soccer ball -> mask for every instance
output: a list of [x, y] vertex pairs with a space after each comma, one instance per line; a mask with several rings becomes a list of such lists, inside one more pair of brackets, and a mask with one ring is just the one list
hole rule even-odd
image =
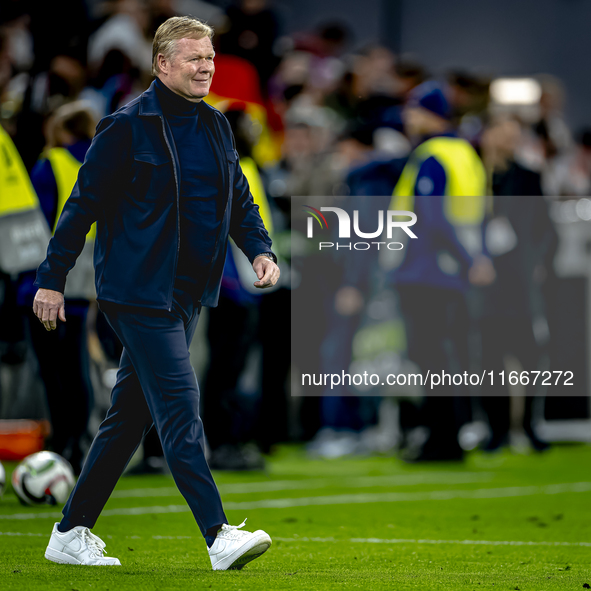
[[4, 491], [5, 486], [6, 476], [4, 468], [2, 464], [0, 462], [0, 497], [1, 497]]
[[47, 451], [43, 451], [28, 456], [17, 466], [12, 475], [12, 484], [15, 492], [21, 503], [29, 505], [42, 504], [47, 504], [51, 505], [62, 504], [66, 501], [75, 484], [74, 474], [71, 465], [58, 454]]

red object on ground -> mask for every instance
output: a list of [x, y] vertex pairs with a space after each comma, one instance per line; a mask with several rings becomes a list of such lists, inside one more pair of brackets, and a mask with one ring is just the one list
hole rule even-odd
[[2, 420], [0, 423], [0, 460], [11, 461], [20, 461], [29, 455], [44, 450], [45, 439], [50, 432], [50, 424], [46, 421], [20, 420]]

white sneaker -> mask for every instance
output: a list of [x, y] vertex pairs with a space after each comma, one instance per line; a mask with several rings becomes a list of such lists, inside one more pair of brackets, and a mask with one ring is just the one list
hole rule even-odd
[[91, 533], [89, 529], [83, 526], [77, 526], [67, 532], [63, 533], [57, 529], [58, 523], [55, 523], [53, 528], [51, 537], [45, 553], [45, 558], [51, 561], [62, 564], [91, 565], [121, 565], [119, 559], [104, 556], [105, 543], [97, 536]]
[[244, 565], [260, 556], [269, 549], [272, 543], [270, 536], [262, 530], [258, 530], [253, 533], [238, 530], [246, 524], [246, 520], [238, 526], [232, 526], [224, 524], [218, 532], [213, 544], [208, 550], [212, 565], [213, 570], [227, 570], [242, 569]]

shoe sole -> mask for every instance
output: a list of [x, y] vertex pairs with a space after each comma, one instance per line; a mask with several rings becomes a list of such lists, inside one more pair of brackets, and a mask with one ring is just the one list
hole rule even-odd
[[267, 535], [261, 535], [236, 550], [230, 555], [219, 561], [213, 566], [213, 570], [240, 570], [248, 563], [264, 554], [268, 550], [272, 543], [271, 538]]
[[53, 562], [60, 564], [82, 565], [85, 566], [120, 566], [120, 564], [114, 563], [100, 563], [92, 565], [86, 565], [72, 556], [61, 552], [51, 548], [47, 548], [45, 554], [45, 558]]

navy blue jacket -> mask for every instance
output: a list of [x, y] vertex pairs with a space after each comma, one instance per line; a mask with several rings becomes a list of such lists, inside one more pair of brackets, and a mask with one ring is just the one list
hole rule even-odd
[[[180, 165], [170, 130], [152, 84], [147, 91], [114, 113], [101, 120], [71, 195], [65, 206], [48, 249], [47, 258], [38, 268], [36, 286], [63, 292], [67, 274], [84, 246], [85, 237], [93, 222], [98, 222], [94, 256], [97, 300], [156, 309], [172, 309], [173, 289], [180, 244], [179, 193]], [[221, 173], [216, 222], [218, 229], [208, 276], [199, 301], [206, 306], [217, 306], [229, 234], [252, 262], [258, 254], [271, 251], [271, 242], [249, 190], [248, 182], [242, 172], [229, 123], [221, 113], [208, 104], [201, 111]], [[182, 240], [192, 240], [198, 249], [203, 236], [182, 236]]]

